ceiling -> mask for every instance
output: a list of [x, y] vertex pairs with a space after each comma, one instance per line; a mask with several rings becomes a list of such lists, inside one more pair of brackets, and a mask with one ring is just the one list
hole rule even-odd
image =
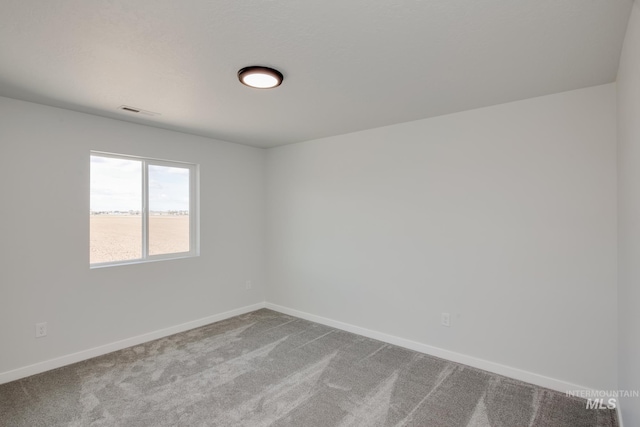
[[[0, 95], [254, 146], [270, 147], [351, 132], [606, 83], [614, 82], [632, 0], [240, 0], [121, 0], [99, 1], [75, 0], [2, 0], [0, 19]], [[283, 85], [273, 90], [253, 90], [239, 83], [235, 73], [247, 65], [265, 65], [279, 69], [285, 76]], [[159, 114], [148, 116], [117, 110], [123, 104]]]

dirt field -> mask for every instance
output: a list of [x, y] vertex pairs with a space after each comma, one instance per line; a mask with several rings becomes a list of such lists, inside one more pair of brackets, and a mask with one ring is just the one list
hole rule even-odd
[[[142, 222], [141, 216], [99, 215], [90, 215], [90, 263], [96, 263], [137, 259], [141, 258]], [[149, 254], [154, 255], [181, 252], [187, 252], [189, 248], [189, 216], [151, 216], [149, 224]]]

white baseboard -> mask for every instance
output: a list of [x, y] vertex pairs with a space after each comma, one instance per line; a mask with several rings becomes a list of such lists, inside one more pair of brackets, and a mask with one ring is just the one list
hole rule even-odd
[[[261, 302], [178, 325], [63, 356], [12, 370], [0, 373], [0, 384], [9, 382], [99, 356], [206, 325], [263, 308], [269, 309], [374, 339], [444, 359], [463, 364], [490, 372], [561, 392], [593, 389], [512, 367], [421, 343], [407, 339], [319, 316], [271, 303]], [[622, 427], [622, 421], [619, 403], [617, 408], [620, 427]]]
[[207, 317], [159, 330], [89, 349], [52, 359], [16, 369], [0, 373], [0, 385], [5, 383], [40, 373], [99, 356], [168, 336], [203, 326], [239, 315], [260, 309], [265, 307], [265, 303], [262, 302]]
[[591, 391], [593, 389], [512, 367], [432, 346], [407, 339], [383, 333], [315, 315], [267, 302], [264, 307], [272, 310], [318, 323], [402, 347], [490, 372], [507, 377], [564, 393], [568, 391], [586, 390]]

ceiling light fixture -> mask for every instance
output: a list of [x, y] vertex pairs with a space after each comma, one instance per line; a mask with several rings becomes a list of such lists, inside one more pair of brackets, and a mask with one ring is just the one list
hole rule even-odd
[[252, 88], [265, 89], [274, 88], [280, 85], [283, 80], [283, 75], [277, 70], [268, 67], [260, 66], [249, 66], [238, 71], [238, 77], [241, 83]]

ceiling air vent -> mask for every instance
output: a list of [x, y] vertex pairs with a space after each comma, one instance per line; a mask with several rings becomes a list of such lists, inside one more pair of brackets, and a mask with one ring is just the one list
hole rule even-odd
[[161, 114], [159, 113], [153, 112], [125, 105], [121, 105], [118, 109], [128, 113], [134, 114], [138, 114], [148, 116], [158, 116]]

